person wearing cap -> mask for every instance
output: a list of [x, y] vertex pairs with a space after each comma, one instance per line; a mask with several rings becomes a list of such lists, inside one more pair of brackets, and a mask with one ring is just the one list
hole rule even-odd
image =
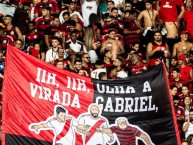
[[189, 54], [189, 51], [192, 50], [193, 50], [193, 44], [188, 41], [189, 36], [189, 32], [186, 30], [182, 30], [180, 33], [180, 35], [181, 41], [174, 44], [172, 56], [179, 56], [181, 54], [185, 54], [183, 55]]
[[57, 2], [54, 0], [41, 0], [41, 1], [35, 4], [34, 11], [35, 17], [34, 15], [35, 19], [41, 16], [42, 16], [42, 10], [45, 5], [49, 6], [51, 11], [51, 14], [59, 14], [59, 8]]
[[[167, 29], [167, 35], [166, 33], [167, 42], [171, 53], [173, 50], [173, 45], [177, 42], [179, 41], [179, 23], [182, 18], [183, 15], [185, 10], [183, 0], [158, 0], [157, 3], [157, 8], [159, 11], [159, 15], [160, 21], [162, 21], [165, 25], [166, 31]], [[179, 8], [180, 6], [180, 13], [177, 8], [177, 7]]]
[[180, 76], [181, 74], [180, 78], [181, 80], [187, 82], [185, 83], [189, 83], [190, 90], [192, 88], [192, 84], [191, 83], [193, 80], [193, 70], [191, 66], [186, 64], [186, 59], [185, 55], [182, 54], [178, 56], [178, 64], [180, 71]]
[[[152, 37], [153, 35], [153, 31], [157, 29], [156, 22], [158, 18], [158, 11], [153, 9], [152, 6], [152, 0], [147, 0], [145, 3], [146, 10], [143, 10], [138, 16], [137, 20], [139, 24], [141, 31], [143, 31], [143, 35], [145, 38], [143, 44], [146, 45], [153, 39]], [[142, 18], [144, 21], [144, 28], [142, 28], [141, 24]]]

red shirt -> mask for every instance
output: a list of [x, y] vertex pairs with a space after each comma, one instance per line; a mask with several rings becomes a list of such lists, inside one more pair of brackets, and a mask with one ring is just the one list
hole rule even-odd
[[193, 39], [193, 9], [191, 10], [186, 10], [183, 16], [184, 20], [186, 24], [186, 29], [190, 34], [189, 38]]
[[[124, 34], [125, 38], [124, 36], [125, 42], [125, 44], [130, 45], [131, 45], [132, 42], [140, 42], [140, 34], [134, 33], [132, 34]], [[124, 30], [128, 30], [132, 31], [139, 30], [139, 28], [135, 22], [136, 21], [127, 20], [125, 21], [124, 22]]]
[[131, 74], [134, 75], [141, 74], [143, 72], [148, 71], [148, 64], [146, 63], [141, 63], [136, 65], [132, 65], [130, 66], [131, 68]]
[[9, 30], [8, 31], [7, 27], [4, 27], [4, 33], [5, 35], [9, 35], [11, 37], [15, 40], [19, 37], [18, 36], [15, 29], [15, 26], [11, 26], [13, 27]]
[[176, 22], [177, 20], [178, 14], [176, 6], [180, 6], [180, 7], [184, 6], [184, 4], [182, 0], [159, 0], [160, 4], [161, 4], [160, 7], [160, 19], [164, 21], [165, 22]]
[[34, 43], [34, 44], [39, 42], [40, 36], [38, 32], [34, 32], [36, 33], [30, 33], [26, 34], [25, 38], [26, 44]]
[[139, 136], [143, 133], [135, 127], [128, 125], [125, 130], [120, 129], [118, 126], [114, 126], [110, 127], [110, 128], [112, 132], [112, 133], [116, 133], [118, 139], [121, 145], [136, 145], [136, 137], [141, 137]]
[[59, 9], [57, 2], [54, 0], [48, 0], [48, 2], [44, 3], [41, 1], [37, 3], [36, 4], [34, 8], [34, 14], [37, 14], [38, 12], [38, 16], [41, 16], [42, 14], [42, 6], [45, 4], [49, 5], [50, 9], [51, 7], [51, 12], [55, 12], [60, 10]]
[[151, 57], [150, 55], [149, 65], [151, 66], [155, 66], [156, 65], [156, 61], [163, 61], [161, 60], [165, 59], [164, 52], [166, 48], [166, 44], [164, 43], [163, 43], [159, 45], [157, 43], [153, 42], [152, 41], [153, 48], [152, 46], [152, 51], [158, 47], [163, 47], [163, 50], [156, 51]]
[[14, 42], [13, 38], [8, 35], [3, 36], [5, 37], [0, 37], [0, 48], [4, 50], [8, 49], [7, 48], [7, 46], [8, 44], [14, 46]]
[[50, 19], [46, 19], [43, 17], [38, 17], [35, 21], [36, 27], [39, 33], [40, 33], [40, 37], [41, 35], [43, 38], [44, 34], [45, 29], [51, 25], [50, 23], [52, 19], [52, 17], [48, 18]]
[[186, 81], [187, 81], [191, 80], [190, 72], [192, 68], [190, 65], [186, 65], [186, 66], [182, 68], [178, 68], [180, 69], [180, 76], [181, 74], [180, 78], [181, 80]]

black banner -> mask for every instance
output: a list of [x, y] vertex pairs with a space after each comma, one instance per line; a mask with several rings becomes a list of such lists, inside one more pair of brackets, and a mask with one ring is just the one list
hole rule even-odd
[[175, 132], [173, 117], [171, 109], [171, 103], [166, 78], [164, 74], [164, 69], [162, 65], [158, 66], [153, 68], [149, 71], [147, 73], [131, 77], [121, 80], [116, 81], [112, 80], [105, 81], [93, 80], [94, 88], [95, 92], [94, 97], [94, 102], [98, 104], [102, 108], [102, 116], [108, 118], [110, 124], [115, 124], [115, 121], [119, 116], [127, 118], [129, 124], [137, 125], [149, 135], [153, 143], [157, 145], [177, 145], [177, 138]]

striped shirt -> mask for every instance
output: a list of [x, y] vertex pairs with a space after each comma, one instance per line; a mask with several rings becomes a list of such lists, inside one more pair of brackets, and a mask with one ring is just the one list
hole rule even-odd
[[126, 129], [124, 130], [121, 129], [117, 126], [113, 126], [110, 128], [112, 132], [116, 134], [119, 141], [121, 145], [136, 145], [136, 137], [138, 137], [143, 133], [135, 127], [128, 125]]

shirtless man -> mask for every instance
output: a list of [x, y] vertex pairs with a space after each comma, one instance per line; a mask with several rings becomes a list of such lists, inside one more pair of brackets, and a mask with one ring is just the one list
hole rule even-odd
[[[143, 35], [145, 38], [146, 43], [145, 41], [144, 44], [145, 45], [147, 45], [151, 40], [152, 38], [153, 37], [148, 34], [147, 36], [148, 31], [153, 31], [152, 28], [158, 29], [156, 27], [156, 21], [158, 17], [158, 12], [157, 10], [153, 10], [152, 7], [152, 2], [151, 0], [147, 0], [145, 3], [146, 10], [142, 11], [139, 15], [137, 19], [141, 30], [144, 31], [143, 34]], [[143, 17], [144, 21], [144, 28], [142, 28], [140, 23]]]
[[101, 54], [104, 54], [105, 50], [110, 50], [112, 53], [112, 60], [115, 60], [116, 59], [118, 55], [123, 54], [124, 54], [125, 50], [121, 41], [116, 39], [116, 34], [115, 29], [114, 31], [113, 29], [109, 31], [109, 39], [105, 41], [102, 45], [101, 51], [100, 49]]
[[[157, 4], [160, 16], [160, 18], [164, 23], [167, 30], [167, 36], [166, 34], [167, 42], [171, 53], [173, 50], [173, 45], [178, 41], [179, 33], [179, 22], [181, 19], [185, 10], [183, 1], [181, 0], [159, 0], [159, 2]], [[181, 10], [178, 16], [178, 13], [176, 6], [180, 6]]]
[[140, 23], [142, 18], [144, 18], [144, 24], [145, 22], [144, 27], [143, 29], [141, 26], [140, 24], [141, 29], [145, 30], [150, 27], [150, 28], [152, 27], [156, 27], [156, 20], [158, 16], [158, 12], [157, 10], [153, 10], [152, 7], [152, 2], [151, 0], [147, 0], [145, 3], [146, 10], [142, 11], [139, 15], [137, 19], [138, 19], [139, 24]]
[[189, 42], [188, 43], [189, 32], [184, 30], [182, 32], [181, 30], [180, 37], [181, 37], [181, 41], [175, 44], [174, 44], [172, 56], [179, 56], [181, 54], [189, 54], [189, 51], [192, 50], [193, 50], [193, 44]]

